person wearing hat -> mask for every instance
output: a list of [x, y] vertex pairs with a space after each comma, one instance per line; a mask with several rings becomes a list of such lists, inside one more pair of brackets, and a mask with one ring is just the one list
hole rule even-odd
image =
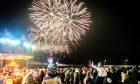
[[57, 65], [52, 63], [48, 65], [46, 76], [45, 76], [43, 81], [42, 84], [62, 84], [60, 77], [58, 76], [57, 69]]

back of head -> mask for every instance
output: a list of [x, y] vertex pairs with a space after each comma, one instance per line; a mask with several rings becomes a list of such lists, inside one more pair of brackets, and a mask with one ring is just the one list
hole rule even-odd
[[100, 61], [98, 64], [98, 67], [103, 67], [103, 65]]
[[22, 84], [34, 84], [33, 74], [30, 73], [26, 74], [26, 75], [23, 79]]
[[49, 64], [48, 67], [47, 72], [50, 78], [51, 77], [56, 77], [57, 75], [57, 68], [56, 64]]

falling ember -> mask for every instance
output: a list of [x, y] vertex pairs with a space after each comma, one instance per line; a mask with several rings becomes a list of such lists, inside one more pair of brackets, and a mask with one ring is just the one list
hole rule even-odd
[[[29, 34], [29, 38], [38, 46], [40, 46], [37, 48], [48, 48], [43, 50], [48, 50], [56, 52], [67, 52], [67, 54], [70, 50], [70, 45], [76, 46], [74, 45], [79, 44], [79, 41], [82, 35], [85, 35], [86, 31], [87, 29], [88, 31], [91, 22], [90, 17], [91, 17], [90, 13], [87, 12], [87, 8], [85, 6], [84, 8], [84, 3], [78, 3], [77, 0], [34, 0], [32, 3], [31, 7], [29, 9], [31, 12], [29, 16], [31, 21], [33, 22], [36, 27], [37, 28], [30, 28], [31, 33]], [[55, 48], [51, 47], [49, 46], [55, 46]], [[61, 48], [62, 46], [63, 48], [63, 49]], [[50, 48], [52, 49], [47, 49]]]

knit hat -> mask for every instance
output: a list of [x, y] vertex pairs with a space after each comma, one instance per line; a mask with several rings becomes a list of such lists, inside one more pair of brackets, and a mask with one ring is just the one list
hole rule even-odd
[[55, 64], [49, 64], [48, 67], [47, 72], [50, 77], [56, 77], [57, 75], [57, 65]]

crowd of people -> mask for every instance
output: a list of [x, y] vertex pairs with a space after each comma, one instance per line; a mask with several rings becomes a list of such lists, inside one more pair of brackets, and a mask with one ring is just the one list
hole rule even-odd
[[50, 64], [45, 68], [46, 67], [40, 68], [32, 68], [24, 69], [26, 68], [21, 69], [17, 69], [17, 68], [13, 71], [12, 72], [10, 68], [8, 71], [2, 70], [1, 69], [0, 78], [0, 84], [138, 84], [138, 81], [140, 81], [140, 77], [139, 68], [137, 67], [122, 67], [110, 66], [104, 67], [100, 61], [97, 66], [94, 66], [93, 64], [89, 67], [79, 67], [81, 68], [67, 67], [61, 68], [59, 67], [55, 64], [54, 63]]

